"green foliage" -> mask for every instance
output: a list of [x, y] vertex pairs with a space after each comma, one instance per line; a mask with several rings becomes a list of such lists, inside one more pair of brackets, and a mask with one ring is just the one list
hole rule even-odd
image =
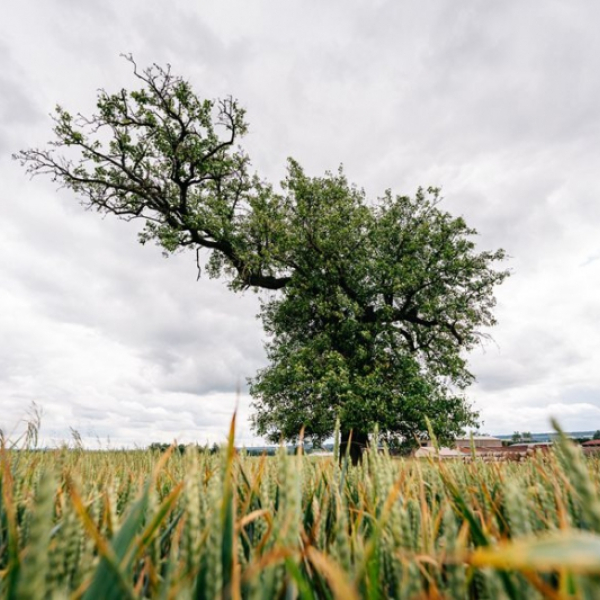
[[318, 442], [331, 434], [339, 416], [345, 440], [352, 429], [361, 441], [375, 424], [391, 443], [424, 435], [427, 416], [441, 441], [454, 436], [477, 417], [465, 401], [462, 390], [473, 380], [464, 355], [480, 341], [483, 329], [493, 325], [494, 290], [509, 274], [494, 267], [505, 258], [504, 251], [476, 251], [473, 228], [439, 208], [440, 198], [437, 188], [419, 189], [414, 198], [386, 193], [377, 200], [366, 199], [364, 192], [349, 184], [342, 171], [309, 178], [297, 162], [289, 159], [287, 176], [279, 191], [250, 172], [249, 158], [237, 144], [247, 130], [244, 111], [233, 98], [217, 101], [198, 99], [188, 82], [155, 65], [141, 72], [129, 57], [142, 88], [136, 91], [99, 92], [96, 115], [86, 117], [56, 108], [54, 138], [49, 149], [30, 149], [15, 155], [34, 174], [48, 174], [75, 192], [86, 206], [127, 219], [141, 219], [145, 225], [139, 240], [157, 242], [167, 254], [186, 248], [195, 249], [200, 271], [200, 252], [206, 253], [204, 266], [211, 277], [226, 276], [232, 289], [278, 290], [280, 294], [264, 297], [261, 317], [270, 339], [267, 349], [271, 364], [253, 380], [257, 431], [274, 439], [296, 437], [304, 426], [306, 436]]
[[338, 415], [345, 431], [368, 432], [377, 425], [390, 441], [400, 439], [412, 443], [426, 432], [425, 419], [429, 417], [437, 435], [445, 442], [475, 420], [461, 392], [472, 380], [463, 352], [479, 342], [479, 327], [493, 325], [493, 288], [507, 276], [490, 268], [504, 257], [503, 251], [477, 253], [471, 237], [475, 234], [462, 220], [440, 210], [438, 190], [419, 190], [415, 198], [393, 197], [389, 192], [376, 204], [369, 203], [362, 192], [349, 185], [342, 173], [309, 179], [293, 161], [285, 185], [288, 228], [281, 244], [293, 253], [296, 271], [284, 294], [263, 302], [262, 319], [271, 340], [267, 347], [270, 364], [253, 382], [251, 391], [257, 399], [255, 421], [258, 431], [274, 440], [294, 437], [305, 426], [304, 434], [318, 442], [331, 435]]
[[515, 431], [511, 437], [511, 441], [517, 443], [533, 443], [533, 438], [531, 432], [521, 432]]

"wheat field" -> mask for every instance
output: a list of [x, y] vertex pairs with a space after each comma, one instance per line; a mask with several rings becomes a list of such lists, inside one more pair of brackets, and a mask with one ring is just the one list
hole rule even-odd
[[233, 449], [233, 424], [228, 443], [216, 455], [190, 447], [186, 452], [118, 451], [97, 452], [66, 448], [50, 451], [3, 448], [0, 454], [0, 597], [11, 599], [176, 599], [378, 599], [389, 598], [592, 599], [600, 597], [600, 458], [586, 457], [563, 436], [553, 452], [518, 463], [453, 462], [401, 460], [370, 447], [359, 467], [350, 466], [347, 459], [289, 455], [282, 449], [276, 457], [251, 458]]

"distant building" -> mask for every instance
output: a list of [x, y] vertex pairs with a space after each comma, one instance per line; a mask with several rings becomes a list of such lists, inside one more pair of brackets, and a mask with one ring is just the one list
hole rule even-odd
[[584, 454], [597, 456], [600, 452], [600, 440], [596, 440], [592, 439], [592, 440], [587, 441], [582, 444], [582, 449]]
[[463, 454], [459, 450], [447, 448], [443, 447], [439, 449], [439, 455], [433, 446], [428, 445], [420, 448], [416, 450], [412, 455], [416, 458], [426, 458], [430, 457], [434, 458], [438, 456], [443, 459], [452, 458], [462, 458]]
[[[443, 459], [460, 458], [468, 458], [471, 451], [471, 437], [467, 438], [459, 438], [455, 440], [455, 444], [453, 448], [441, 447], [439, 450], [439, 457]], [[498, 451], [502, 451], [503, 446], [501, 439], [489, 436], [473, 436], [473, 441], [477, 454], [486, 454]], [[431, 441], [427, 441], [418, 449], [412, 454], [416, 458], [421, 458], [434, 457], [438, 456]]]
[[[484, 449], [503, 448], [502, 440], [498, 438], [489, 436], [473, 436], [473, 443], [476, 449]], [[455, 448], [460, 449], [465, 448], [469, 449], [471, 446], [471, 437], [466, 437], [464, 438], [457, 438], [455, 441]], [[432, 442], [428, 441], [425, 447], [432, 447]]]
[[520, 443], [512, 444], [504, 449], [508, 452], [524, 452], [530, 454], [536, 451], [549, 451], [553, 446], [553, 442], [534, 442], [532, 443]]
[[[503, 447], [501, 439], [488, 436], [474, 436], [473, 441], [475, 448], [475, 454], [478, 459], [485, 461], [520, 461], [532, 456], [539, 452], [549, 452], [553, 446], [552, 442], [519, 443]], [[458, 458], [468, 461], [472, 458], [471, 439], [462, 438], [455, 441], [456, 445], [453, 449], [441, 447], [439, 451], [439, 457], [443, 459]], [[427, 443], [412, 454], [416, 458], [436, 458], [437, 454], [431, 443]], [[586, 454], [593, 454], [600, 453], [600, 443], [596, 443], [583, 449]]]
[[[473, 436], [473, 443], [476, 449], [483, 448], [487, 449], [496, 448], [502, 448], [503, 444], [501, 439], [495, 437], [489, 436]], [[471, 448], [471, 437], [466, 437], [464, 438], [458, 438], [454, 441], [457, 448]]]

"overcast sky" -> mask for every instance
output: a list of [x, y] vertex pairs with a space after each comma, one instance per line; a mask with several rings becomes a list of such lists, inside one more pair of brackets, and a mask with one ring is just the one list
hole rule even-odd
[[197, 280], [193, 253], [163, 259], [159, 248], [139, 246], [134, 225], [84, 211], [73, 194], [40, 177], [31, 182], [9, 154], [51, 140], [50, 112], [57, 103], [74, 112], [91, 113], [99, 87], [110, 91], [136, 86], [130, 67], [118, 54], [132, 52], [139, 65], [170, 63], [204, 97], [236, 96], [246, 108], [251, 130], [245, 142], [256, 170], [274, 182], [283, 179], [286, 157], [293, 156], [314, 176], [343, 164], [349, 178], [375, 197], [386, 189], [411, 195], [420, 184], [442, 186], [445, 207], [478, 229], [480, 249], [506, 248], [513, 276], [499, 289], [494, 341], [470, 355], [477, 382], [467, 394], [482, 416], [484, 432], [547, 431], [549, 415], [555, 415], [567, 430], [600, 430], [600, 35], [600, 4], [588, 0], [420, 1], [212, 1], [20, 0], [3, 8], [0, 31], [0, 429], [15, 433], [32, 400], [43, 409], [43, 438], [53, 444], [69, 437], [69, 426], [78, 430], [88, 445], [143, 445], [153, 441], [222, 442], [239, 393], [239, 442], [258, 443], [247, 422], [250, 407], [244, 381], [265, 363], [256, 296], [231, 294], [220, 281]]

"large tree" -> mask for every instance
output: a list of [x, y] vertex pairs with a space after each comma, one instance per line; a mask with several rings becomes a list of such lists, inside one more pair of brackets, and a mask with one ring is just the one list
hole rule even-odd
[[387, 193], [375, 203], [368, 202], [363, 192], [349, 185], [342, 172], [309, 179], [292, 160], [284, 186], [285, 200], [280, 210], [287, 226], [279, 244], [294, 265], [294, 275], [282, 293], [271, 297], [263, 303], [262, 318], [270, 339], [267, 348], [270, 365], [256, 376], [250, 389], [255, 397], [255, 423], [259, 432], [274, 439], [294, 437], [304, 425], [306, 434], [319, 441], [329, 436], [338, 416], [342, 425], [342, 440], [346, 441], [351, 430], [359, 448], [376, 425], [393, 442], [413, 443], [427, 430], [426, 417], [441, 440], [449, 440], [475, 419], [461, 391], [474, 379], [467, 367], [464, 353], [480, 341], [479, 327], [493, 325], [494, 288], [507, 274], [490, 266], [504, 257], [503, 252], [477, 252], [472, 238], [476, 231], [439, 208], [439, 193], [437, 189], [419, 190], [414, 198]]
[[289, 160], [287, 177], [278, 191], [250, 171], [250, 159], [237, 143], [247, 130], [244, 112], [232, 98], [216, 101], [199, 99], [188, 82], [155, 65], [141, 72], [129, 57], [142, 88], [134, 91], [99, 92], [96, 114], [88, 117], [56, 107], [54, 139], [47, 148], [24, 150], [16, 155], [32, 174], [47, 174], [75, 192], [87, 207], [124, 218], [143, 220], [140, 242], [156, 241], [167, 253], [186, 248], [195, 250], [199, 272], [204, 251], [206, 269], [211, 277], [224, 276], [232, 289], [269, 290], [263, 298], [262, 319], [269, 336], [267, 348], [270, 365], [252, 381], [257, 431], [274, 439], [295, 437], [303, 427], [306, 436], [320, 441], [330, 435], [339, 416], [345, 442], [351, 429], [359, 446], [375, 424], [389, 438], [411, 440], [424, 433], [426, 415], [441, 439], [452, 437], [475, 419], [461, 391], [472, 381], [464, 355], [481, 339], [481, 329], [493, 325], [494, 287], [508, 275], [494, 266], [505, 257], [503, 251], [478, 252], [473, 241], [474, 230], [441, 209], [438, 189], [418, 190], [414, 198], [387, 193], [375, 201], [368, 201], [363, 192], [349, 184], [341, 171], [310, 179], [296, 162]]

